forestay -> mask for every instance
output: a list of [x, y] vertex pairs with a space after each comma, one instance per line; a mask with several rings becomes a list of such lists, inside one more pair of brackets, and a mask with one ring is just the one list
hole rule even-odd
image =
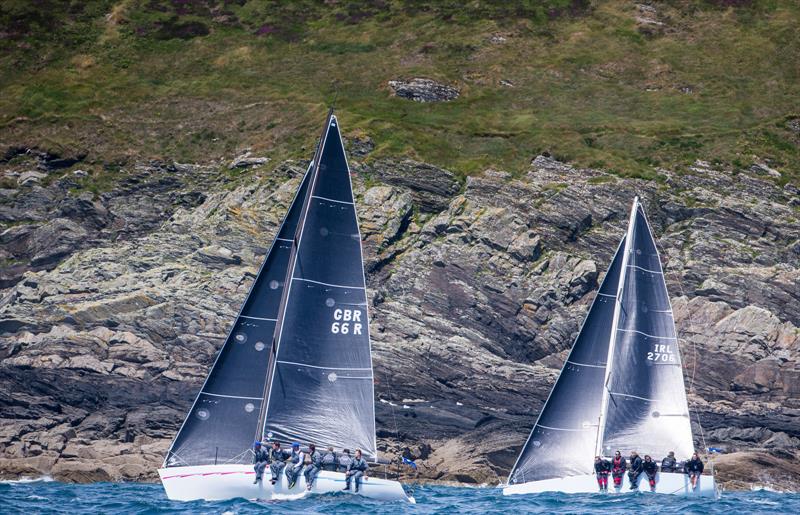
[[269, 350], [272, 342], [279, 305], [287, 271], [292, 239], [296, 230], [310, 177], [310, 167], [304, 177], [290, 208], [253, 284], [246, 300], [204, 384], [172, 445], [165, 461], [164, 467], [203, 465], [222, 463], [246, 463], [252, 459], [248, 452], [257, 431], [269, 360]]
[[645, 213], [637, 198], [634, 204], [629, 231], [630, 245], [626, 267], [623, 271], [620, 306], [607, 386], [608, 390], [607, 409], [602, 442], [603, 453], [609, 455], [616, 450], [638, 450], [640, 454], [650, 454], [657, 460], [673, 450], [680, 457], [688, 457], [693, 451], [693, 443], [682, 371], [682, 367], [671, 306], [659, 256]]
[[360, 237], [348, 167], [336, 117], [331, 115], [321, 143], [307, 203], [299, 231], [295, 257], [289, 271], [290, 283], [282, 309], [277, 335], [277, 357], [269, 389], [264, 431], [267, 438], [284, 442], [314, 442], [318, 447], [361, 448], [367, 458], [376, 458], [373, 382], [366, 295]]
[[596, 443], [608, 349], [625, 239], [623, 238], [565, 364], [509, 477], [509, 483], [512, 484], [591, 473], [593, 464], [592, 457]]

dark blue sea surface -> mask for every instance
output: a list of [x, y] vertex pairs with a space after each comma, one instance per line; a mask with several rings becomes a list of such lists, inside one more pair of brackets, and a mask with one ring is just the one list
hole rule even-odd
[[435, 486], [412, 486], [417, 503], [413, 505], [405, 502], [383, 503], [345, 494], [333, 494], [292, 501], [255, 502], [242, 499], [218, 502], [174, 502], [167, 499], [161, 486], [157, 484], [115, 483], [101, 483], [86, 485], [65, 484], [51, 481], [0, 482], [0, 514], [106, 514], [110, 513], [143, 514], [223, 514], [286, 513], [290, 511], [299, 513], [442, 514], [472, 514], [503, 513], [510, 515], [533, 513], [718, 513], [800, 513], [800, 494], [788, 494], [765, 491], [723, 493], [721, 499], [690, 499], [677, 496], [641, 494], [591, 495], [542, 494], [504, 497], [498, 488], [474, 488]]

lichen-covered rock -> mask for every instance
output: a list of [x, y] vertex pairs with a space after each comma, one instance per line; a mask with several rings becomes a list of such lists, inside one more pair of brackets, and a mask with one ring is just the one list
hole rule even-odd
[[396, 96], [419, 102], [429, 102], [450, 101], [458, 98], [460, 93], [458, 89], [426, 78], [413, 78], [409, 80], [392, 80], [387, 83]]

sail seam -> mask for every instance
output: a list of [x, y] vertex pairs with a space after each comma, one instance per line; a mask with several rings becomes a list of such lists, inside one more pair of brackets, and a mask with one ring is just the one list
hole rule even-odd
[[582, 363], [575, 362], [573, 361], [567, 360], [567, 363], [569, 363], [573, 365], [586, 367], [599, 368], [605, 368], [605, 365], [594, 365]]
[[354, 203], [352, 202], [343, 201], [339, 200], [332, 199], [325, 197], [314, 195], [312, 195], [312, 198], [320, 200], [328, 201], [338, 203], [350, 205], [354, 205]]
[[280, 360], [275, 360], [279, 363], [284, 364], [295, 365], [312, 368], [327, 370], [371, 370], [371, 368], [352, 368], [342, 367], [326, 366], [326, 367], [307, 364], [303, 363], [295, 362]]
[[660, 400], [659, 399], [655, 399], [638, 396], [635, 395], [612, 392], [609, 391], [609, 395], [628, 397], [634, 398], [647, 401], [656, 402], [660, 402]]
[[673, 336], [661, 336], [653, 335], [636, 330], [631, 329], [627, 329], [617, 328], [617, 331], [632, 333], [637, 333], [651, 338], [660, 339], [677, 340], [677, 338]]
[[628, 265], [629, 268], [633, 268], [650, 273], [663, 275], [663, 272], [651, 270], [635, 265]]
[[350, 289], [365, 290], [365, 287], [357, 286], [340, 285], [336, 284], [327, 283], [304, 278], [294, 277], [291, 279], [301, 281], [313, 283], [326, 286], [341, 288], [346, 289]]
[[239, 396], [220, 394], [216, 394], [203, 391], [201, 391], [202, 394], [216, 397], [229, 398], [241, 399], [254, 400], [262, 400], [262, 398], [260, 397], [255, 397]]
[[536, 424], [537, 427], [539, 427], [550, 430], [564, 431], [573, 432], [581, 432], [585, 431], [590, 428], [573, 429], [561, 428], [552, 427], [539, 424]]

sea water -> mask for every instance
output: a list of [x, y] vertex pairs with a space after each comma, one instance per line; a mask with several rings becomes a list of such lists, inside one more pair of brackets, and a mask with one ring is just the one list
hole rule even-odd
[[290, 510], [297, 513], [446, 514], [456, 515], [503, 513], [507, 515], [534, 513], [712, 513], [800, 513], [800, 495], [765, 491], [723, 493], [719, 500], [690, 498], [645, 493], [631, 494], [590, 494], [572, 495], [552, 493], [505, 497], [499, 489], [491, 487], [475, 488], [422, 485], [410, 486], [417, 504], [402, 502], [378, 502], [347, 494], [331, 494], [290, 501], [256, 502], [242, 499], [212, 502], [176, 502], [168, 501], [160, 484], [114, 483], [100, 483], [85, 485], [64, 484], [52, 481], [0, 482], [0, 514], [107, 514], [111, 513], [140, 514], [219, 514], [286, 513]]

